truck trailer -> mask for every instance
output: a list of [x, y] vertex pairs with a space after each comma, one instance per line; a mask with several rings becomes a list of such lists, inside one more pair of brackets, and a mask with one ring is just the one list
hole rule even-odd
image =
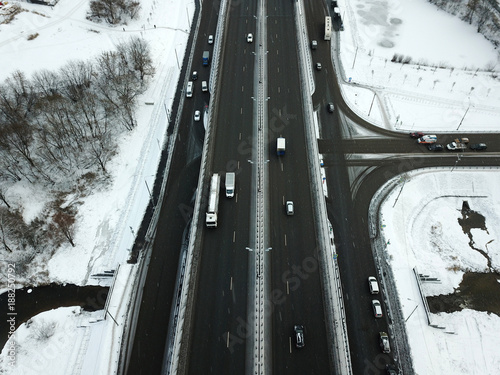
[[325, 31], [324, 40], [331, 40], [332, 28], [332, 21], [330, 16], [326, 16], [325, 19]]
[[285, 150], [286, 144], [285, 138], [280, 137], [278, 138], [277, 139], [277, 155], [283, 155], [285, 154]]
[[206, 226], [212, 228], [217, 227], [217, 218], [219, 201], [220, 179], [219, 174], [215, 173], [212, 177], [210, 187], [210, 192], [208, 206], [206, 214]]
[[227, 172], [226, 175], [225, 183], [226, 191], [226, 197], [231, 198], [234, 196], [235, 190], [235, 173], [233, 172]]

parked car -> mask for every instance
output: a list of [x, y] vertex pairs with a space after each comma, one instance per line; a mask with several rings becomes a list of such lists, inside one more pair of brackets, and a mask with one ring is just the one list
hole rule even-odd
[[379, 292], [379, 286], [376, 278], [372, 276], [371, 275], [368, 279], [369, 289], [371, 294], [378, 294]]
[[331, 102], [327, 104], [327, 109], [329, 113], [333, 113], [334, 111], [334, 104]]
[[424, 133], [422, 132], [413, 132], [409, 134], [411, 138], [417, 139], [420, 138], [424, 136]]
[[213, 44], [214, 40], [214, 39], [213, 35], [209, 35], [208, 38], [208, 44]]
[[443, 145], [435, 143], [434, 144], [430, 144], [428, 147], [428, 150], [431, 151], [443, 151], [444, 148]]
[[390, 350], [390, 345], [389, 338], [386, 332], [379, 332], [379, 336], [380, 346], [382, 350], [383, 353], [390, 353], [391, 349]]
[[478, 151], [485, 150], [487, 149], [487, 145], [484, 143], [479, 143], [477, 144], [472, 144], [469, 146], [471, 150]]
[[376, 318], [380, 318], [383, 316], [382, 309], [381, 305], [379, 300], [372, 300], [372, 306], [374, 314], [374, 315]]
[[253, 41], [253, 34], [251, 33], [250, 32], [247, 36], [247, 41], [248, 43], [252, 43]]
[[436, 143], [437, 141], [437, 136], [435, 135], [425, 135], [419, 138], [418, 138], [417, 142], [420, 144], [427, 144]]
[[318, 62], [317, 64], [316, 62], [316, 70], [321, 71], [322, 68], [322, 64]]
[[469, 143], [469, 139], [467, 138], [457, 138], [453, 141], [457, 143], [462, 143], [466, 144]]
[[194, 113], [194, 121], [200, 121], [201, 116], [201, 112], [198, 110], [197, 109]]
[[451, 151], [462, 151], [468, 148], [466, 147], [468, 146], [464, 145], [466, 144], [453, 142], [446, 145], [447, 149]]
[[193, 71], [192, 76], [192, 81], [196, 81], [198, 79], [198, 75], [197, 71]]
[[296, 325], [294, 326], [295, 338], [295, 344], [297, 348], [302, 348], [305, 346], [304, 337], [304, 329], [303, 325]]
[[391, 364], [387, 364], [386, 367], [386, 371], [387, 375], [397, 375], [397, 371], [396, 366], [395, 366]]
[[293, 201], [287, 201], [286, 204], [286, 212], [288, 216], [294, 215], [294, 205]]

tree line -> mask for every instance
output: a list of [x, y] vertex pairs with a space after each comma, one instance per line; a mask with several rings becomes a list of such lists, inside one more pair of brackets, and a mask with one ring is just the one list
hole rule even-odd
[[[119, 44], [115, 51], [104, 52], [91, 61], [77, 61], [69, 62], [57, 71], [42, 70], [35, 73], [30, 79], [22, 72], [16, 71], [0, 85], [0, 203], [0, 251], [11, 253], [17, 250], [31, 250], [36, 252], [48, 244], [57, 245], [66, 240], [73, 244], [73, 225], [77, 207], [65, 203], [66, 195], [78, 192], [82, 194], [95, 182], [105, 180], [108, 176], [107, 164], [116, 152], [118, 135], [133, 129], [137, 126], [135, 115], [138, 95], [144, 92], [154, 72], [149, 46], [145, 40], [136, 37], [125, 43]], [[5, 193], [13, 184], [22, 182], [50, 191], [54, 198], [52, 205], [46, 208], [45, 218], [39, 218], [30, 223], [24, 223], [19, 205], [10, 203]]]

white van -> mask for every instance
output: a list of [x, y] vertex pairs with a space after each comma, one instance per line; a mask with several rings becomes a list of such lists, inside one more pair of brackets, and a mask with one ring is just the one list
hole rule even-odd
[[202, 81], [202, 92], [207, 92], [208, 90], [208, 86], [207, 81]]
[[436, 143], [437, 141], [437, 136], [435, 135], [425, 135], [423, 136], [417, 140], [418, 143], [425, 144]]
[[193, 93], [193, 82], [191, 81], [189, 81], [187, 85], [186, 94], [187, 97], [192, 97]]

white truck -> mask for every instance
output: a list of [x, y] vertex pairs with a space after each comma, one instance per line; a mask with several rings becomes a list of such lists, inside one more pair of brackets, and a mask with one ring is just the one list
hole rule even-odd
[[463, 143], [452, 142], [446, 145], [447, 149], [451, 151], [463, 151], [467, 149], [467, 145]]
[[226, 197], [230, 198], [234, 197], [235, 189], [235, 173], [233, 172], [227, 172], [226, 175], [225, 183], [226, 191]]
[[325, 19], [325, 29], [324, 40], [331, 40], [332, 28], [332, 23], [331, 18], [330, 16], [326, 16]]
[[210, 228], [217, 228], [217, 218], [219, 201], [220, 179], [219, 174], [215, 173], [212, 177], [210, 187], [210, 192], [208, 206], [206, 214], [206, 226]]
[[285, 154], [286, 142], [285, 138], [281, 137], [277, 138], [277, 155], [283, 155]]

